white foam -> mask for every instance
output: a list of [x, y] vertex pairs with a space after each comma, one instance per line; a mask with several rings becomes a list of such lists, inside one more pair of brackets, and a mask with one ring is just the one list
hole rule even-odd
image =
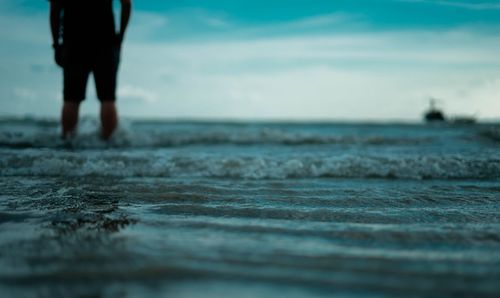
[[265, 127], [239, 127], [219, 125], [188, 127], [190, 128], [176, 128], [175, 124], [170, 126], [166, 124], [163, 126], [150, 129], [137, 129], [132, 122], [122, 118], [119, 128], [109, 142], [104, 142], [99, 138], [100, 132], [100, 125], [97, 118], [85, 117], [80, 121], [76, 136], [69, 142], [61, 142], [60, 137], [61, 128], [56, 124], [51, 127], [38, 127], [36, 122], [28, 128], [24, 126], [17, 129], [0, 127], [0, 147], [9, 148], [57, 148], [69, 146], [76, 149], [125, 148], [162, 148], [195, 145], [209, 145], [232, 144], [240, 145], [263, 144], [294, 145], [371, 145], [375, 146], [386, 145], [417, 145], [432, 142], [433, 138], [426, 136], [419, 137], [376, 135], [343, 135], [322, 131], [306, 131]]
[[404, 179], [500, 179], [500, 158], [496, 157], [489, 158], [437, 155], [432, 156], [398, 157], [364, 156], [348, 154], [340, 156], [265, 157], [261, 156], [201, 156], [185, 155], [165, 156], [159, 153], [145, 155], [110, 152], [76, 152], [52, 151], [47, 149], [46, 151], [26, 151], [21, 155], [17, 152], [6, 154], [0, 161], [0, 175], [5, 176], [19, 175], [24, 176], [99, 176], [132, 177], [142, 176], [153, 177], [206, 177], [262, 179], [305, 178], [327, 177], [342, 178], [381, 178]]

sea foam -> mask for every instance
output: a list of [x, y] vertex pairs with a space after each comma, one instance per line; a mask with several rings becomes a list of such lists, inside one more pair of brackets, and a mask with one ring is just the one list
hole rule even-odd
[[0, 176], [102, 176], [125, 177], [206, 177], [256, 179], [309, 178], [325, 177], [336, 178], [377, 178], [402, 179], [500, 179], [500, 158], [494, 157], [489, 158], [457, 156], [422, 156], [400, 157], [364, 156], [347, 154], [338, 156], [299, 156], [295, 157], [235, 156], [227, 157], [219, 155], [196, 156], [178, 155], [167, 156], [158, 153], [145, 155], [111, 152], [56, 152], [48, 150], [42, 151], [27, 151], [22, 154], [5, 154], [0, 161]]

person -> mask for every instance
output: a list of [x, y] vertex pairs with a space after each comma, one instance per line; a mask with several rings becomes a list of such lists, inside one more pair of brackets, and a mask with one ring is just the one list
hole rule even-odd
[[62, 128], [62, 137], [65, 139], [74, 135], [78, 122], [80, 103], [86, 98], [86, 88], [89, 75], [93, 74], [98, 98], [100, 102], [101, 136], [104, 140], [108, 140], [112, 135], [118, 124], [118, 116], [115, 103], [116, 95], [117, 75], [121, 49], [131, 14], [132, 6], [132, 0], [120, 0], [121, 8], [121, 17], [118, 34], [116, 29], [113, 11], [113, 0], [50, 0], [50, 25], [52, 36], [55, 62], [63, 68], [63, 97], [64, 101], [61, 118]]

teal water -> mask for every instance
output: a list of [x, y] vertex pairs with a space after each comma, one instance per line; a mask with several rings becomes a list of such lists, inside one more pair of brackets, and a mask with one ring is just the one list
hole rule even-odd
[[97, 122], [84, 118], [77, 138], [67, 144], [59, 140], [56, 121], [24, 120], [0, 120], [0, 292], [2, 297], [333, 297], [370, 297], [433, 296], [496, 297], [500, 292], [500, 132], [495, 125], [456, 126], [445, 125], [298, 123], [216, 123], [127, 121], [109, 144], [101, 143], [97, 137]]

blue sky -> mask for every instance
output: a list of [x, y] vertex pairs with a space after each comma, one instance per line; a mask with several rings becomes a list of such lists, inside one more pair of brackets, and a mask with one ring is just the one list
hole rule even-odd
[[[348, 120], [418, 120], [430, 97], [437, 97], [441, 106], [451, 114], [475, 114], [482, 118], [500, 118], [500, 54], [500, 1], [432, 0], [182, 0], [143, 0], [134, 2], [135, 10], [124, 50], [120, 76], [119, 99], [121, 113], [128, 117], [237, 119]], [[44, 117], [57, 117], [61, 102], [61, 71], [52, 64], [47, 14], [49, 5], [44, 0], [0, 0], [0, 77], [0, 115], [32, 115]], [[83, 105], [83, 114], [96, 114], [97, 106], [93, 84], [89, 84], [87, 99]]]

